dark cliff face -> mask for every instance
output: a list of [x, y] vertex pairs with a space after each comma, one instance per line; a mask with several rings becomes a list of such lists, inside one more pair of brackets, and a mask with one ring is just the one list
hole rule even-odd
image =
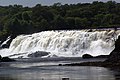
[[120, 36], [119, 36], [115, 43], [115, 49], [111, 52], [109, 58], [105, 61], [110, 62], [120, 62]]

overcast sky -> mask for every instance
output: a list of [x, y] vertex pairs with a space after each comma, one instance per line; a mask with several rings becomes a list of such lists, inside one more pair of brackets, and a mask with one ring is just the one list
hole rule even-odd
[[[25, 6], [35, 6], [37, 4], [47, 5], [51, 5], [55, 3], [59, 2], [63, 4], [69, 3], [67, 4], [81, 3], [89, 3], [95, 1], [101, 1], [105, 2], [110, 0], [0, 0], [0, 4], [1, 6], [12, 5], [17, 4]], [[120, 3], [120, 0], [113, 0], [115, 1], [119, 3]]]

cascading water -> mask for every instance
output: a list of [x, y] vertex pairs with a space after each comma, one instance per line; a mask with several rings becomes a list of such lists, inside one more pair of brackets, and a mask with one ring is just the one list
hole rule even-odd
[[7, 44], [7, 43], [11, 38], [11, 36], [9, 36], [0, 46], [1, 47]]
[[[95, 30], [91, 31], [87, 30], [80, 30], [78, 31], [75, 30], [71, 31], [46, 31], [38, 33], [35, 33], [31, 35], [21, 35], [17, 37], [12, 41], [10, 46], [9, 49], [5, 49], [0, 51], [3, 52], [1, 55], [6, 56], [17, 54], [21, 54], [23, 57], [27, 57], [28, 54], [33, 53], [37, 51], [41, 51], [50, 52], [50, 54], [46, 56], [46, 57], [55, 55], [59, 57], [80, 57], [84, 54], [90, 54], [94, 56], [101, 55], [108, 55], [114, 48], [114, 44], [116, 37], [119, 33], [119, 31], [115, 32], [114, 30], [105, 30], [101, 31]], [[26, 54], [23, 54], [24, 53]]]

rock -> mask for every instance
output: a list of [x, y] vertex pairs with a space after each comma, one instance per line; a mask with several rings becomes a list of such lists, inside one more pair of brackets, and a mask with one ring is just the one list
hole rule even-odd
[[98, 56], [93, 57], [95, 58], [108, 58], [110, 56], [108, 55], [100, 55]]
[[108, 58], [105, 62], [111, 62], [115, 63], [120, 62], [120, 36], [119, 36], [115, 43], [115, 48], [110, 54]]
[[48, 57], [55, 58], [59, 57], [58, 56], [54, 54], [53, 55], [49, 55]]
[[84, 59], [93, 58], [93, 56], [89, 54], [85, 54], [81, 57]]
[[[0, 47], [1, 49], [4, 48], [9, 48], [10, 45], [12, 41], [16, 36], [17, 35], [12, 35], [8, 37], [8, 35], [3, 37], [2, 38], [0, 43]], [[7, 41], [5, 44], [3, 44], [5, 40], [6, 41]], [[8, 41], [7, 40], [9, 37], [10, 39]]]
[[87, 32], [92, 32], [92, 29], [91, 29]]
[[108, 59], [107, 58], [106, 62], [110, 62], [115, 63], [120, 62], [120, 52], [115, 52], [113, 51], [110, 55]]
[[59, 64], [59, 66], [64, 66], [61, 64]]
[[16, 60], [12, 59], [11, 59], [7, 57], [2, 57], [1, 60], [1, 62], [11, 62]]
[[20, 59], [24, 57], [25, 56], [19, 56], [18, 58]]
[[28, 54], [28, 57], [32, 57], [30, 58], [35, 57], [39, 57], [48, 56], [46, 55], [50, 54], [50, 52], [38, 51], [34, 52], [36, 53]]
[[69, 80], [69, 78], [62, 78], [62, 80]]
[[2, 57], [0, 54], [0, 59], [1, 61]]

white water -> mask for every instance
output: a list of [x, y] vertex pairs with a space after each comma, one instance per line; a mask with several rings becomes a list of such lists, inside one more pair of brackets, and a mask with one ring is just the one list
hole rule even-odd
[[[46, 31], [38, 33], [35, 33], [31, 35], [21, 35], [15, 38], [12, 42], [9, 48], [10, 49], [4, 49], [0, 51], [0, 54], [3, 56], [7, 56], [15, 54], [21, 54], [24, 57], [27, 57], [28, 54], [38, 51], [43, 51], [50, 52], [52, 53], [47, 56], [51, 56], [55, 55], [59, 57], [80, 57], [84, 54], [90, 54], [94, 56], [101, 55], [108, 55], [114, 48], [114, 44], [116, 37], [120, 32], [118, 31], [117, 30], [116, 34], [114, 30], [109, 30], [99, 31], [95, 30], [91, 32], [88, 32], [88, 30], [80, 30], [78, 31]], [[22, 54], [20, 53], [28, 53], [26, 54]], [[13, 57], [17, 57], [19, 56], [15, 56]]]
[[1, 47], [6, 44], [7, 44], [7, 43], [11, 38], [11, 36], [9, 36], [0, 46]]

